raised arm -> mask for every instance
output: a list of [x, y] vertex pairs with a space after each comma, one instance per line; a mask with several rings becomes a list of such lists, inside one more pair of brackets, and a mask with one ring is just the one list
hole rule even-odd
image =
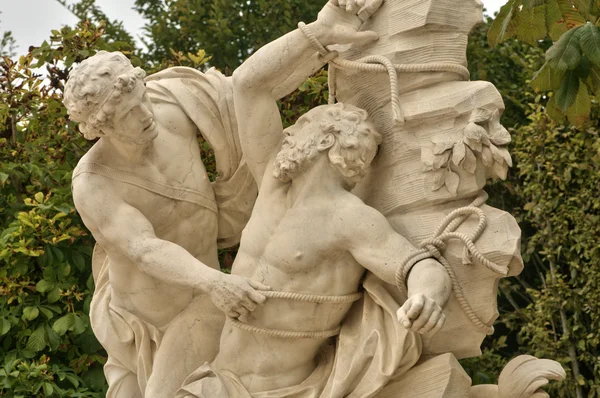
[[143, 272], [157, 279], [197, 290], [209, 294], [215, 305], [226, 313], [232, 315], [246, 313], [254, 309], [257, 303], [264, 303], [265, 297], [253, 289], [268, 289], [267, 287], [244, 278], [232, 275], [226, 275], [204, 264], [179, 245], [156, 237], [153, 226], [140, 211], [122, 200], [106, 181], [97, 176], [84, 174], [77, 177], [73, 182], [73, 196], [75, 205], [85, 224], [97, 240], [109, 248], [118, 252], [138, 267]]
[[[233, 74], [234, 90], [234, 100], [242, 148], [250, 169], [259, 185], [269, 159], [277, 148], [281, 139], [282, 127], [277, 106], [275, 101], [295, 89], [308, 77], [324, 64], [316, 59], [316, 50], [304, 33], [297, 29], [261, 48], [240, 66]], [[362, 23], [357, 16], [340, 8], [332, 3], [328, 3], [320, 13], [318, 20], [306, 26], [322, 45], [356, 43], [366, 43], [376, 39], [377, 35], [372, 32], [357, 32]]]
[[[385, 217], [375, 209], [365, 205], [342, 210], [346, 215], [335, 218], [343, 220], [345, 227], [340, 228], [349, 251], [358, 262], [386, 282], [395, 285], [395, 274], [402, 261], [409, 253], [416, 249], [403, 237], [394, 231]], [[408, 299], [398, 311], [398, 318], [403, 326], [415, 332], [423, 333], [430, 332], [434, 333], [440, 330], [443, 325], [445, 317], [442, 310], [448, 299], [451, 292], [451, 281], [449, 275], [441, 264], [434, 259], [426, 259], [420, 261], [413, 266], [407, 278]]]

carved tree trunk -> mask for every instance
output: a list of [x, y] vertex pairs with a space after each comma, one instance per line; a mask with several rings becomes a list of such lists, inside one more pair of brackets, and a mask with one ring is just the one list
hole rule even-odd
[[[511, 138], [498, 121], [504, 107], [501, 96], [491, 83], [480, 81], [464, 81], [460, 74], [442, 68], [439, 72], [398, 73], [400, 102], [405, 122], [399, 125], [393, 121], [390, 81], [387, 73], [342, 69], [334, 72], [337, 100], [366, 109], [384, 139], [370, 174], [355, 192], [386, 216], [396, 231], [409, 239], [415, 245], [432, 236], [442, 219], [455, 209], [468, 205], [482, 193], [487, 178], [504, 178], [511, 161], [505, 146]], [[369, 55], [383, 55], [395, 64], [424, 64], [447, 63], [466, 66], [466, 49], [469, 30], [482, 20], [482, 3], [477, 0], [387, 0], [362, 30], [376, 30], [381, 38], [369, 48], [351, 48], [341, 56], [354, 61]], [[464, 244], [452, 239], [442, 251], [460, 283], [466, 300], [477, 317], [489, 328], [498, 316], [496, 301], [498, 279], [506, 275], [517, 275], [523, 268], [520, 251], [520, 230], [512, 215], [486, 205], [482, 205], [488, 225], [475, 243], [478, 250], [489, 260], [497, 264], [504, 275], [492, 271], [463, 252]], [[474, 326], [453, 294], [446, 308], [447, 323], [439, 334], [424, 340], [424, 356], [452, 352], [458, 359], [480, 355], [480, 345], [486, 333], [484, 329]], [[470, 234], [480, 220], [470, 216], [456, 231]]]

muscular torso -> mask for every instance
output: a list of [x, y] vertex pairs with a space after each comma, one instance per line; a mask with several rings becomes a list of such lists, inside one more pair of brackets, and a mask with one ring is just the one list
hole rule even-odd
[[[232, 272], [263, 283], [278, 291], [308, 293], [322, 295], [344, 295], [356, 292], [364, 270], [344, 247], [330, 220], [336, 208], [347, 201], [356, 202], [357, 198], [344, 191], [329, 200], [317, 199], [287, 208], [286, 201], [288, 185], [277, 182], [270, 176], [266, 176], [250, 220], [243, 233], [240, 247]], [[222, 335], [221, 348], [216, 365], [240, 376], [252, 393], [255, 384], [265, 389], [297, 384], [309, 375], [314, 368], [314, 357], [325, 339], [289, 339], [275, 338], [243, 331], [227, 322]], [[269, 298], [264, 305], [242, 319], [246, 323], [266, 328], [296, 331], [323, 331], [337, 328], [352, 304], [309, 303]], [[234, 347], [245, 347], [245, 355], [240, 358]]]
[[[159, 133], [155, 141], [156, 152], [142, 164], [135, 166], [119, 163], [113, 153], [106, 148], [101, 139], [82, 159], [79, 163], [95, 163], [115, 169], [129, 172], [137, 176], [161, 184], [213, 194], [204, 166], [201, 161], [197, 140], [197, 129], [178, 107], [171, 105], [154, 106], [154, 115]], [[178, 244], [202, 262], [214, 268], [218, 268], [216, 240], [217, 236], [217, 216], [215, 212], [197, 204], [186, 201], [175, 200], [134, 185], [95, 174], [94, 178], [101, 178], [108, 189], [119, 196], [114, 199], [124, 201], [139, 211], [152, 225], [155, 234], [158, 238]], [[109, 255], [109, 276], [113, 291], [113, 305], [118, 305], [159, 327], [165, 325], [187, 306], [193, 295], [192, 290], [166, 283], [143, 272], [106, 238], [96, 233], [95, 238]], [[94, 232], [95, 226], [87, 225]], [[78, 182], [75, 177], [74, 184]]]

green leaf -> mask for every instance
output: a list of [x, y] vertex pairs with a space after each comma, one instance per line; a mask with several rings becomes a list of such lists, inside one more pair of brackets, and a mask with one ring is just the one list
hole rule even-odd
[[587, 86], [581, 81], [579, 83], [579, 89], [575, 100], [573, 104], [569, 108], [566, 113], [568, 119], [570, 123], [574, 125], [579, 127], [583, 125], [585, 121], [589, 116], [591, 107], [591, 101], [588, 92]]
[[546, 59], [550, 66], [556, 69], [561, 70], [574, 69], [579, 63], [581, 59], [580, 45], [579, 41], [580, 29], [581, 28], [577, 27], [570, 30], [563, 35], [558, 42], [548, 49], [546, 53]]
[[564, 71], [556, 70], [550, 67], [548, 63], [546, 62], [539, 71], [535, 73], [531, 82], [531, 86], [535, 89], [541, 91], [547, 91], [556, 90], [560, 85], [562, 78], [564, 74]]
[[49, 347], [53, 351], [57, 349], [59, 345], [61, 340], [57, 333], [48, 325], [46, 323], [45, 327], [46, 335]]
[[39, 203], [42, 204], [44, 200], [44, 196], [42, 192], [37, 192], [34, 196], [35, 200]]
[[8, 180], [9, 176], [10, 175], [0, 172], [0, 185], [2, 185]]
[[562, 14], [556, 0], [546, 0], [546, 10], [545, 14], [546, 18], [546, 26], [548, 31], [550, 31], [553, 25], [559, 22], [562, 18]]
[[517, 13], [516, 18], [517, 29], [516, 34], [517, 38], [533, 45], [539, 40], [543, 39], [546, 35], [547, 29], [546, 29], [545, 6], [540, 6], [529, 9], [525, 7], [519, 12]]
[[591, 0], [574, 0], [573, 3], [578, 13], [582, 15], [582, 17], [585, 17], [589, 15], [590, 9], [591, 3], [590, 5]]
[[36, 352], [41, 351], [47, 345], [46, 338], [46, 333], [44, 329], [43, 325], [41, 325], [33, 332], [29, 338], [27, 343], [26, 348], [32, 350]]
[[2, 336], [9, 332], [10, 330], [12, 325], [11, 324], [9, 321], [3, 318], [0, 318], [0, 336]]
[[39, 309], [42, 314], [49, 320], [50, 319], [54, 316], [53, 312], [46, 308], [42, 307], [39, 308]]
[[72, 254], [72, 262], [76, 267], [79, 271], [83, 271], [85, 268], [85, 261], [82, 255], [76, 252]]
[[65, 375], [66, 380], [67, 380], [76, 388], [78, 388], [80, 383], [79, 382], [79, 381], [75, 376], [68, 374]]
[[592, 64], [589, 73], [588, 84], [596, 96], [600, 95], [600, 67], [593, 65]]
[[568, 71], [562, 81], [560, 88], [556, 92], [554, 97], [557, 105], [563, 113], [566, 113], [569, 107], [574, 103], [579, 91], [579, 78], [574, 71]]
[[552, 96], [546, 105], [546, 114], [553, 120], [557, 123], [562, 124], [563, 120], [565, 119], [564, 114], [560, 109], [555, 100], [555, 96]]
[[56, 260], [56, 263], [59, 264], [63, 262], [64, 260], [64, 255], [61, 250], [56, 247], [52, 246], [50, 246], [50, 250], [52, 251], [53, 255]]
[[54, 390], [53, 386], [49, 383], [48, 382], [44, 382], [43, 386], [43, 390], [46, 397], [50, 397], [53, 394]]
[[60, 298], [60, 289], [57, 287], [53, 288], [48, 294], [47, 298], [49, 303], [53, 303], [57, 302]]
[[510, 37], [512, 28], [514, 28], [514, 24], [512, 20], [513, 16], [514, 0], [509, 0], [500, 10], [488, 31], [488, 41], [491, 46], [494, 46]]
[[84, 319], [80, 316], [74, 315], [74, 325], [73, 329], [74, 333], [78, 334], [82, 334], [87, 329], [87, 325]]
[[39, 314], [39, 309], [36, 307], [34, 307], [29, 306], [24, 308], [23, 313], [23, 318], [27, 320], [33, 320], [37, 318]]
[[54, 322], [52, 329], [60, 336], [64, 335], [68, 330], [72, 330], [75, 324], [75, 318], [74, 314], [70, 313], [63, 316]]
[[583, 52], [588, 58], [591, 62], [597, 65], [600, 65], [600, 31], [593, 23], [588, 23], [581, 28], [580, 38], [580, 42], [581, 48]]
[[55, 285], [54, 282], [50, 282], [46, 280], [40, 280], [36, 285], [36, 290], [41, 293], [44, 293], [49, 291], [53, 289]]
[[574, 9], [571, 0], [557, 0], [558, 5], [562, 15], [567, 24], [567, 26], [571, 27], [584, 25], [586, 23], [586, 19], [575, 9]]
[[525, 9], [531, 9], [539, 6], [543, 6], [545, 2], [544, 0], [524, 0], [523, 3]]

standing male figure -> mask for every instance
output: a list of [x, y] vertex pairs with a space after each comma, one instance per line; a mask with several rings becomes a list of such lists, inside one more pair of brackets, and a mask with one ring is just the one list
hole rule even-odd
[[[443, 266], [431, 258], [406, 266], [413, 267], [407, 279], [408, 298], [396, 314], [404, 328], [387, 325], [394, 336], [385, 336], [388, 331], [380, 330], [374, 314], [369, 324], [357, 326], [366, 328], [366, 338], [357, 335], [350, 348], [368, 359], [339, 359], [340, 341], [335, 348], [327, 341], [339, 333], [355, 300], [361, 300], [359, 289], [366, 270], [389, 284], [395, 284], [395, 275], [403, 257], [415, 248], [393, 230], [383, 215], [349, 192], [366, 173], [381, 140], [364, 110], [340, 104], [317, 107], [300, 118], [293, 126], [283, 130], [273, 91], [289, 70], [294, 70], [312, 47], [302, 32], [295, 31], [262, 48], [234, 72], [234, 90], [242, 147], [249, 167], [259, 186], [259, 194], [250, 219], [244, 230], [232, 273], [271, 286], [265, 304], [240, 317], [228, 317], [221, 337], [220, 350], [212, 364], [201, 367], [186, 380], [177, 397], [281, 398], [285, 397], [312, 398], [371, 397], [394, 376], [411, 368], [420, 357], [421, 342], [416, 333], [434, 333], [441, 329], [445, 319], [442, 309], [451, 293], [451, 281]], [[322, 45], [348, 42], [352, 32], [318, 25], [308, 28]], [[321, 12], [338, 12], [332, 8]], [[353, 316], [352, 323], [361, 323]]]
[[[253, 289], [265, 287], [237, 276], [229, 276], [220, 272], [217, 256], [217, 239], [232, 243], [246, 221], [255, 196], [255, 189], [241, 160], [232, 103], [231, 81], [213, 70], [205, 74], [190, 69], [178, 68], [157, 74], [144, 81], [145, 73], [139, 68], [134, 68], [124, 54], [101, 52], [74, 68], [65, 89], [65, 103], [72, 119], [80, 122], [80, 129], [88, 139], [101, 138], [80, 161], [73, 173], [73, 193], [75, 205], [97, 242], [93, 263], [93, 269], [96, 286], [90, 313], [92, 329], [110, 357], [104, 368], [109, 385], [107, 397], [172, 397], [188, 373], [216, 354], [224, 317], [215, 305], [226, 313], [238, 313], [263, 301], [264, 297]], [[197, 139], [199, 132], [214, 145], [223, 180], [211, 185], [201, 159]], [[230, 200], [223, 205], [218, 193]]]

